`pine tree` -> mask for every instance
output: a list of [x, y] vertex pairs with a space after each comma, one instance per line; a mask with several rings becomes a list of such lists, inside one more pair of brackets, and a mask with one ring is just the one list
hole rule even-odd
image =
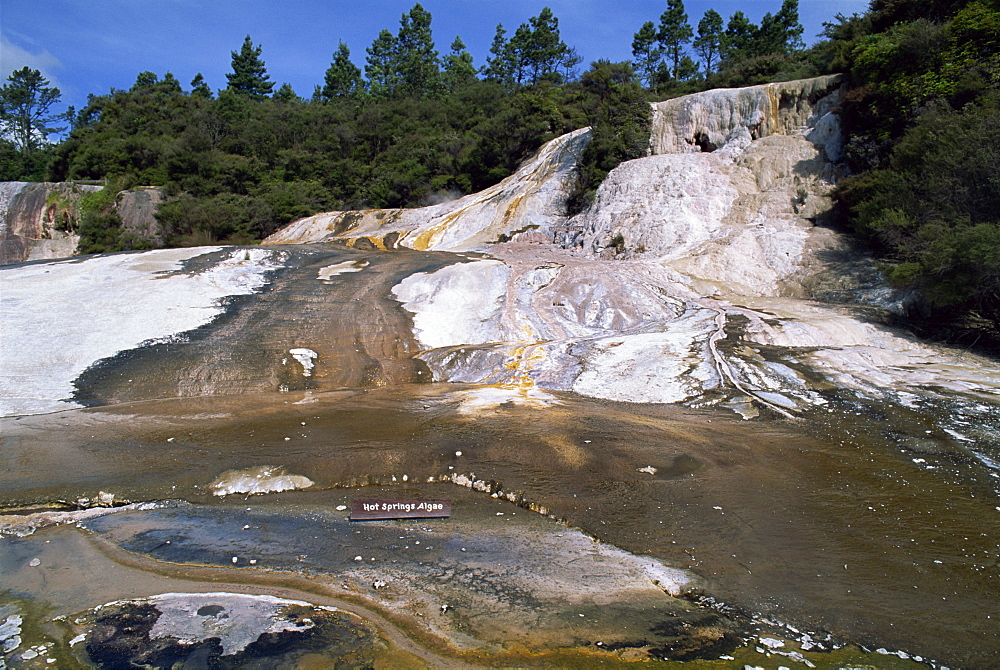
[[544, 7], [538, 16], [533, 17], [526, 23], [520, 25], [506, 47], [507, 60], [512, 70], [514, 82], [519, 85], [526, 83], [535, 84], [545, 79], [557, 80], [561, 79], [560, 70], [572, 54], [572, 50], [561, 40], [557, 20], [550, 8]]
[[506, 31], [502, 24], [498, 24], [489, 52], [493, 56], [487, 59], [486, 64], [482, 69], [482, 73], [487, 80], [509, 85], [514, 83], [514, 66], [510, 44], [506, 37]]
[[143, 71], [138, 74], [135, 82], [129, 91], [136, 92], [146, 89], [150, 89], [156, 85], [159, 81], [158, 76], [154, 73], [150, 71]]
[[398, 87], [399, 79], [395, 69], [397, 46], [397, 40], [388, 29], [382, 29], [378, 36], [366, 50], [367, 56], [366, 60], [365, 73], [369, 83], [369, 92], [376, 97], [388, 97], [395, 94]]
[[676, 79], [680, 81], [687, 81], [696, 78], [699, 73], [699, 66], [697, 62], [688, 55], [684, 55], [681, 59], [677, 70], [675, 74]]
[[582, 59], [575, 47], [568, 47], [562, 59], [560, 66], [563, 70], [562, 75], [564, 81], [573, 81], [576, 77], [576, 68], [582, 63]]
[[544, 7], [538, 16], [529, 19], [529, 24], [531, 31], [529, 57], [529, 65], [532, 83], [536, 83], [544, 78], [559, 78], [559, 68], [569, 51], [568, 46], [561, 40], [558, 25], [558, 20], [554, 15], [549, 7]]
[[719, 60], [723, 33], [723, 18], [713, 9], [708, 9], [698, 25], [697, 37], [694, 41], [693, 46], [704, 62], [706, 75], [713, 73], [713, 65]]
[[723, 36], [722, 49], [723, 60], [730, 64], [736, 61], [754, 54], [755, 41], [758, 30], [756, 25], [747, 18], [742, 11], [737, 11], [730, 18]]
[[328, 101], [336, 98], [353, 97], [360, 93], [364, 89], [360, 69], [351, 62], [349, 48], [345, 43], [340, 42], [330, 65], [325, 74], [325, 83], [320, 92], [320, 99]]
[[646, 21], [634, 36], [632, 47], [632, 52], [634, 59], [634, 67], [641, 80], [648, 86], [652, 86], [656, 72], [662, 58], [662, 50], [656, 48], [657, 34], [653, 21]]
[[785, 42], [786, 50], [790, 52], [804, 48], [805, 44], [802, 39], [804, 29], [799, 21], [798, 6], [798, 0], [784, 0], [782, 6], [777, 15], [779, 24], [782, 26], [785, 32]]
[[160, 83], [160, 90], [171, 93], [182, 93], [183, 91], [181, 84], [171, 72], [167, 72], [164, 76], [163, 80]]
[[530, 26], [526, 23], [522, 23], [515, 31], [507, 47], [509, 55], [509, 61], [512, 67], [514, 83], [519, 86], [527, 82], [531, 56], [531, 43], [532, 39]]
[[766, 14], [763, 18], [757, 36], [757, 49], [759, 53], [790, 53], [804, 46], [801, 37], [803, 30], [798, 18], [798, 0], [784, 0], [781, 8], [776, 15]]
[[681, 59], [684, 54], [684, 46], [693, 36], [693, 31], [688, 23], [688, 17], [684, 9], [683, 0], [667, 0], [667, 9], [661, 16], [658, 37], [659, 42], [667, 56], [673, 65], [672, 73], [674, 77], [679, 78]]
[[273, 99], [278, 102], [285, 103], [302, 102], [301, 98], [295, 93], [292, 87], [289, 83], [285, 82], [279, 87], [278, 91], [274, 94]]
[[451, 91], [475, 79], [476, 73], [472, 56], [459, 36], [457, 36], [451, 45], [451, 53], [445, 57], [442, 77], [447, 88]]
[[8, 83], [0, 88], [0, 127], [3, 135], [10, 136], [22, 155], [26, 156], [45, 142], [49, 134], [60, 132], [65, 129], [52, 127], [52, 123], [67, 119], [69, 114], [55, 115], [49, 113], [50, 108], [59, 102], [61, 95], [60, 89], [49, 86], [49, 81], [38, 71], [25, 66], [20, 70], [15, 70], [8, 77]]
[[250, 36], [247, 35], [239, 52], [231, 51], [233, 72], [226, 75], [228, 82], [228, 89], [252, 99], [260, 100], [270, 96], [275, 83], [270, 81], [264, 62], [261, 58], [263, 48], [259, 45], [254, 47]]
[[199, 71], [190, 83], [192, 89], [190, 94], [194, 97], [201, 97], [207, 99], [212, 99], [212, 92], [205, 81], [203, 76]]
[[432, 94], [440, 88], [440, 69], [438, 53], [435, 49], [431, 29], [431, 15], [417, 2], [408, 14], [403, 14], [400, 21], [400, 27], [396, 39], [396, 50], [395, 69], [400, 78], [400, 92], [405, 95], [423, 96]]

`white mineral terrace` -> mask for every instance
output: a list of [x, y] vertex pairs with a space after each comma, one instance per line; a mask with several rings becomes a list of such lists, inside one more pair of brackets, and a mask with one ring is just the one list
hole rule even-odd
[[338, 238], [367, 239], [377, 247], [385, 245], [390, 233], [398, 236], [396, 245], [421, 250], [432, 249], [454, 251], [476, 249], [494, 241], [504, 234], [540, 228], [546, 229], [563, 221], [568, 183], [573, 179], [576, 161], [589, 139], [589, 129], [581, 129], [552, 140], [543, 146], [533, 158], [523, 164], [516, 172], [499, 183], [480, 192], [436, 205], [413, 209], [369, 210], [350, 212], [330, 212], [301, 219], [267, 238], [263, 244], [305, 243], [325, 241]]
[[79, 406], [69, 400], [74, 392], [73, 381], [88, 367], [117, 353], [156, 340], [164, 340], [206, 324], [223, 311], [219, 301], [227, 297], [252, 293], [264, 284], [264, 273], [280, 265], [280, 254], [269, 250], [236, 250], [201, 272], [181, 272], [181, 263], [219, 248], [200, 248], [153, 251], [135, 254], [120, 254], [0, 269], [0, 321], [5, 325], [0, 332], [0, 415], [13, 415], [54, 411]]
[[[846, 245], [837, 233], [816, 223], [830, 209], [830, 193], [838, 174], [839, 136], [834, 108], [840, 80], [830, 77], [749, 88], [711, 91], [654, 105], [652, 155], [618, 165], [599, 188], [593, 206], [569, 220], [563, 214], [567, 185], [589, 133], [584, 128], [551, 141], [513, 175], [485, 191], [428, 208], [325, 213], [293, 223], [265, 243], [343, 242], [419, 249], [482, 250], [483, 257], [455, 257], [456, 263], [407, 276], [384, 288], [412, 315], [412, 331], [422, 350], [414, 353], [430, 368], [435, 381], [472, 382], [491, 386], [468, 397], [467, 410], [510, 400], [546, 404], [551, 390], [567, 390], [618, 401], [663, 403], [698, 402], [709, 396], [750, 418], [763, 406], [786, 416], [823, 402], [818, 392], [834, 386], [892, 400], [960, 392], [994, 403], [1000, 394], [1000, 373], [995, 362], [925, 344], [855, 318], [844, 309], [803, 300], [817, 274], [829, 270], [822, 252], [842, 252]], [[212, 320], [223, 297], [254, 292], [277, 257], [267, 250], [241, 251], [201, 273], [176, 273], [180, 262], [202, 252], [178, 249], [3, 270], [3, 413], [38, 413], [68, 407], [74, 378], [95, 362], [148, 341], [183, 333]], [[330, 287], [371, 266], [368, 258], [356, 257], [317, 268], [314, 280]], [[284, 350], [301, 365], [301, 377], [315, 382], [321, 343], [303, 339], [303, 345]], [[536, 242], [554, 239], [562, 248]], [[490, 244], [512, 236], [513, 244]]]

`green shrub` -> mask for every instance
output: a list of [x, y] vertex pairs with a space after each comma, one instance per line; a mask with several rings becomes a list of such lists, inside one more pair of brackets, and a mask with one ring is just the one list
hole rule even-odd
[[919, 289], [935, 310], [934, 317], [942, 321], [985, 320], [1000, 335], [1000, 95], [993, 94], [958, 111], [942, 105], [922, 115], [893, 148], [884, 167], [849, 178], [838, 188], [837, 198], [846, 222], [879, 250], [888, 263], [887, 275], [895, 285]]
[[651, 127], [651, 109], [632, 69], [627, 63], [611, 63], [607, 61], [596, 61], [581, 79], [583, 88], [589, 95], [586, 108], [591, 132], [590, 140], [578, 162], [576, 182], [568, 197], [567, 204], [568, 214], [575, 214], [590, 206], [594, 199], [596, 190], [609, 172], [622, 162], [644, 156], [648, 153]]

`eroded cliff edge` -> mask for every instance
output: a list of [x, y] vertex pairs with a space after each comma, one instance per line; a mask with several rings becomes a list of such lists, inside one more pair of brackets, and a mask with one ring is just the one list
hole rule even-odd
[[[0, 182], [0, 265], [36, 260], [44, 260], [70, 257], [77, 253], [80, 240], [79, 230], [83, 212], [82, 197], [103, 190], [101, 185], [70, 182]], [[162, 245], [162, 232], [155, 216], [158, 206], [164, 199], [164, 192], [158, 188], [144, 187], [118, 192], [111, 207], [119, 217], [123, 231], [154, 246]]]

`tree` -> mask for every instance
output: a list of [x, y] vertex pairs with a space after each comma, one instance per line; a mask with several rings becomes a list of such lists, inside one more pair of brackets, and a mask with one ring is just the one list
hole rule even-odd
[[549, 7], [544, 7], [537, 17], [529, 18], [530, 34], [526, 56], [526, 64], [530, 70], [531, 83], [536, 83], [544, 78], [559, 78], [559, 68], [571, 50], [561, 39], [557, 19]]
[[502, 24], [498, 24], [489, 52], [493, 56], [487, 59], [486, 64], [482, 69], [482, 73], [487, 80], [510, 85], [514, 80], [514, 65], [509, 41], [506, 37], [506, 31]]
[[675, 78], [679, 81], [688, 81], [697, 77], [699, 73], [699, 66], [697, 62], [688, 55], [684, 55], [681, 60], [675, 74]]
[[632, 54], [635, 59], [633, 67], [647, 86], [652, 86], [663, 54], [662, 50], [655, 47], [657, 40], [657, 32], [653, 21], [647, 21], [634, 36], [632, 44]]
[[513, 69], [514, 82], [519, 86], [527, 82], [528, 62], [530, 58], [532, 36], [530, 26], [526, 23], [522, 23], [515, 31], [508, 45], [509, 58]]
[[550, 8], [544, 7], [540, 13], [519, 26], [511, 40], [505, 43], [502, 39], [502, 26], [498, 26], [498, 32], [493, 44], [498, 50], [502, 49], [502, 62], [512, 81], [517, 84], [536, 84], [543, 80], [561, 81], [560, 67], [570, 70], [580, 61], [573, 50], [561, 40], [557, 20]]
[[294, 91], [292, 86], [286, 82], [279, 87], [278, 91], [274, 94], [273, 99], [278, 102], [284, 103], [301, 102], [302, 100]]
[[233, 72], [226, 75], [229, 89], [237, 93], [256, 100], [264, 99], [270, 95], [275, 83], [270, 81], [264, 62], [261, 58], [263, 48], [259, 45], [254, 47], [250, 36], [247, 35], [239, 52], [231, 51]]
[[440, 69], [438, 53], [435, 49], [430, 25], [433, 17], [417, 2], [408, 14], [403, 14], [400, 21], [400, 27], [396, 39], [395, 69], [400, 79], [400, 92], [405, 95], [425, 96], [436, 92], [440, 85]]
[[382, 29], [370, 47], [365, 50], [367, 54], [365, 72], [369, 82], [369, 91], [376, 97], [388, 97], [395, 94], [398, 86], [399, 78], [395, 70], [397, 45], [396, 39], [388, 29]]
[[576, 67], [582, 62], [582, 58], [575, 47], [569, 47], [565, 53], [561, 63], [562, 73], [562, 77], [564, 81], [573, 81], [576, 77]]
[[591, 127], [591, 138], [577, 166], [577, 180], [569, 196], [567, 205], [570, 214], [574, 214], [587, 207], [593, 199], [597, 188], [608, 172], [622, 162], [646, 155], [649, 146], [651, 109], [630, 63], [617, 63], [601, 60], [591, 63], [590, 69], [581, 76], [581, 84], [588, 97], [586, 113], [588, 123]]
[[192, 96], [208, 99], [212, 99], [212, 92], [205, 81], [203, 76], [199, 71], [190, 83], [192, 88], [191, 93]]
[[457, 36], [451, 45], [451, 53], [444, 60], [443, 80], [448, 90], [453, 90], [475, 79], [476, 71], [471, 54], [467, 50], [459, 35]]
[[364, 89], [360, 69], [351, 62], [349, 48], [345, 43], [340, 42], [330, 65], [325, 74], [325, 82], [320, 92], [320, 99], [328, 101], [338, 98], [354, 97]]
[[129, 91], [136, 92], [145, 89], [150, 89], [158, 83], [158, 76], [154, 73], [150, 71], [144, 71], [139, 73], [135, 82]]
[[778, 24], [783, 28], [785, 41], [784, 42], [785, 51], [789, 52], [804, 48], [805, 44], [802, 39], [804, 29], [799, 21], [798, 6], [798, 0], [784, 0], [781, 8], [776, 16]]
[[742, 11], [737, 11], [729, 19], [722, 41], [722, 50], [723, 60], [730, 64], [743, 58], [753, 55], [755, 40], [758, 31], [757, 26], [750, 21]]
[[723, 32], [723, 18], [713, 9], [708, 9], [698, 25], [697, 36], [693, 44], [694, 48], [705, 64], [705, 73], [709, 76], [713, 71], [713, 64], [716, 64], [720, 56]]
[[674, 77], [678, 77], [685, 44], [690, 41], [693, 36], [693, 32], [688, 22], [688, 17], [684, 9], [683, 0], [667, 0], [668, 9], [661, 15], [658, 37], [659, 42], [667, 56], [673, 65], [672, 73]]
[[931, 315], [940, 327], [946, 318], [974, 314], [990, 322], [994, 338], [1000, 337], [1000, 181], [997, 177], [1000, 159], [1000, 95], [994, 92], [979, 102], [965, 105], [958, 111], [941, 104], [922, 113], [894, 147], [884, 166], [851, 177], [838, 187], [837, 198], [848, 223], [893, 263], [886, 267], [887, 278], [897, 285], [920, 289], [934, 311]]
[[60, 132], [65, 128], [51, 127], [53, 123], [67, 119], [66, 115], [50, 114], [50, 108], [59, 102], [61, 94], [58, 88], [49, 86], [49, 81], [38, 71], [25, 66], [9, 75], [7, 84], [0, 88], [0, 126], [4, 136], [9, 136], [23, 156], [27, 156], [46, 141], [49, 134]]
[[801, 37], [803, 30], [798, 18], [798, 0], [784, 0], [781, 8], [778, 13], [773, 16], [769, 13], [764, 16], [757, 32], [755, 48], [758, 54], [781, 53], [788, 54], [804, 46]]
[[162, 90], [172, 93], [184, 93], [181, 84], [171, 72], [167, 72], [164, 76], [163, 80], [160, 82]]

